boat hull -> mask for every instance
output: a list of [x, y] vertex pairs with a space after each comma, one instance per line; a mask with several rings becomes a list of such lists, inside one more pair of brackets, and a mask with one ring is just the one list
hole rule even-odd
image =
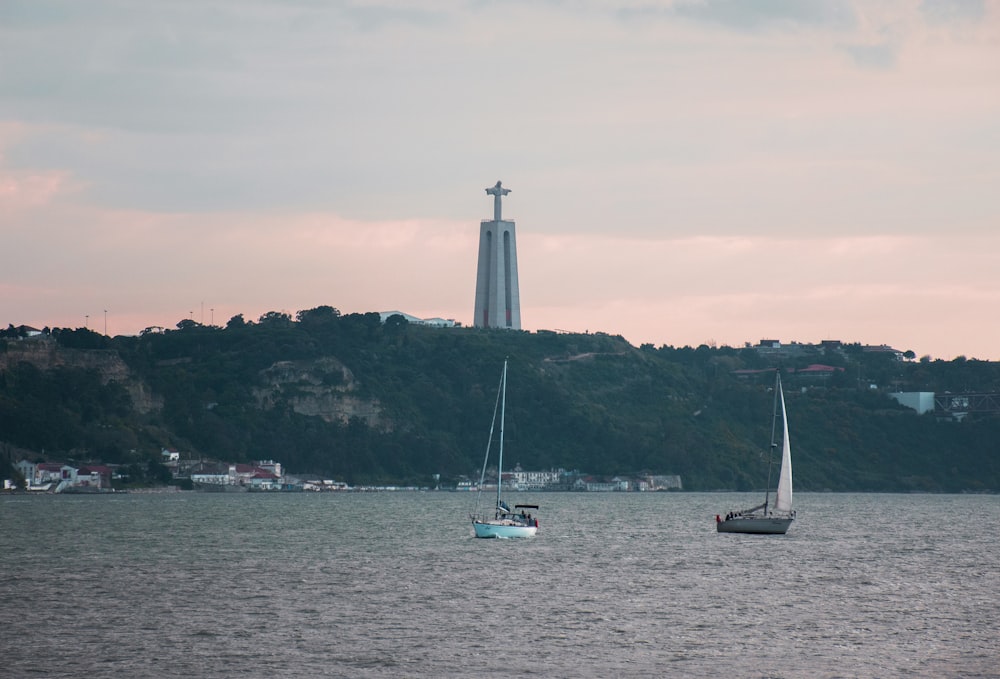
[[717, 532], [722, 533], [767, 534], [785, 534], [792, 522], [793, 518], [760, 517], [758, 518], [737, 518], [717, 521]]
[[528, 526], [495, 522], [472, 521], [476, 538], [529, 538], [534, 536], [538, 530], [537, 526]]

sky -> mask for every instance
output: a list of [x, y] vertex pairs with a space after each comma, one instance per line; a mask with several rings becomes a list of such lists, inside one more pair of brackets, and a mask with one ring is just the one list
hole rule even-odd
[[385, 0], [381, 2], [322, 0], [1, 0], [0, 28], [0, 324], [91, 329], [116, 336], [190, 320], [221, 325], [239, 313], [251, 321], [272, 310], [291, 314], [328, 304], [345, 314], [395, 310], [472, 325], [480, 220], [493, 218], [493, 199], [483, 189], [504, 182], [503, 218], [516, 221], [522, 328], [619, 334], [633, 344], [741, 346], [764, 339], [808, 343], [831, 339], [892, 347], [937, 359], [1000, 360], [1000, 0]]

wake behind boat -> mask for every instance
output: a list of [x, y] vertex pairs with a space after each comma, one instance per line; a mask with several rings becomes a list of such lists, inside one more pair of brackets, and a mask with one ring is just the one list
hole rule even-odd
[[[780, 376], [776, 371], [775, 396], [772, 423], [771, 443], [768, 457], [769, 471], [764, 503], [752, 508], [728, 513], [724, 519], [716, 514], [717, 532], [757, 534], [785, 534], [796, 516], [792, 508], [792, 485], [791, 452], [786, 412]], [[776, 434], [779, 403], [783, 428], [781, 464], [773, 509], [769, 507], [769, 497], [771, 453], [776, 447]]]
[[[502, 498], [503, 458], [504, 429], [507, 371], [507, 362], [505, 359], [499, 388], [477, 496], [475, 510], [470, 516], [475, 533], [476, 538], [521, 538], [534, 536], [538, 529], [538, 521], [527, 510], [538, 509], [537, 505], [517, 504], [512, 511]], [[494, 512], [480, 511], [480, 504], [495, 426], [498, 420], [498, 411], [499, 418], [497, 493]]]

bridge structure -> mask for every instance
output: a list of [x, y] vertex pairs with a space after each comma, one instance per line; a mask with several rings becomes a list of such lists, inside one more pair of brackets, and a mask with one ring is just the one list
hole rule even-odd
[[947, 393], [934, 394], [934, 412], [940, 414], [947, 414], [956, 417], [963, 417], [968, 414], [1000, 414], [1000, 394], [994, 393]]

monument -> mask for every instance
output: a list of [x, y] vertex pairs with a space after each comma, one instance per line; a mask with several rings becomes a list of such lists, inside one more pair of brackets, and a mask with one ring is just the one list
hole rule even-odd
[[475, 300], [474, 327], [521, 329], [515, 226], [514, 221], [502, 220], [501, 199], [512, 190], [503, 187], [498, 180], [495, 186], [485, 189], [486, 193], [494, 197], [494, 215], [492, 220], [481, 221], [477, 278]]

